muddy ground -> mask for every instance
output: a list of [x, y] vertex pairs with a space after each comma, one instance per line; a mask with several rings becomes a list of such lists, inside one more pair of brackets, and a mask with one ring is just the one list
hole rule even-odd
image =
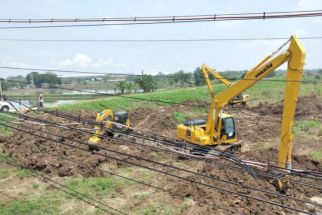
[[[19, 158], [24, 166], [53, 175], [66, 176], [96, 176], [105, 175], [97, 168], [107, 164], [110, 171], [115, 171], [120, 167], [128, 166], [130, 165], [101, 155], [93, 154], [36, 137], [20, 132], [15, 132], [11, 138], [0, 139], [3, 143], [5, 151], [9, 156]], [[242, 151], [235, 154], [244, 159], [274, 162], [277, 156], [277, 150], [281, 120], [282, 104], [280, 102], [275, 104], [260, 104], [256, 107], [240, 106], [228, 107], [225, 111], [235, 116], [238, 128], [238, 137], [242, 145]], [[156, 186], [162, 187], [183, 196], [203, 202], [208, 204], [197, 203], [187, 208], [183, 214], [276, 214], [298, 214], [292, 211], [282, 210], [278, 207], [269, 205], [245, 198], [239, 198], [235, 195], [229, 194], [207, 187], [178, 179], [158, 173], [152, 172], [151, 183]], [[119, 141], [102, 141], [101, 146], [125, 153], [158, 161], [172, 165], [179, 163], [182, 168], [225, 180], [229, 180], [243, 184], [253, 188], [257, 188], [275, 192], [275, 188], [270, 181], [252, 177], [248, 174], [232, 168], [228, 168], [225, 161], [217, 161], [213, 164], [207, 164], [202, 161], [180, 158], [174, 155], [164, 153], [152, 154], [150, 149]], [[157, 109], [139, 108], [129, 112], [131, 123], [135, 129], [148, 133], [155, 133], [169, 137], [176, 137], [176, 124], [173, 114], [175, 112], [188, 112], [192, 107], [185, 105], [175, 105], [173, 106], [161, 106]], [[150, 166], [157, 169], [169, 172], [173, 174], [220, 188], [224, 188], [278, 203], [315, 212], [321, 212], [312, 206], [281, 198], [277, 198], [257, 191], [227, 184], [223, 182], [170, 169], [125, 156], [109, 152], [99, 152], [138, 164]], [[54, 137], [56, 141], [87, 149], [87, 147], [78, 142], [68, 140], [68, 138], [82, 142], [88, 142], [89, 134], [41, 125], [28, 122], [21, 123], [36, 130], [29, 130], [46, 137], [53, 138], [52, 134], [64, 137]], [[321, 147], [322, 137], [315, 137], [314, 143], [309, 139], [299, 137], [294, 139], [294, 150], [293, 160], [295, 166], [316, 171], [322, 171], [321, 164], [301, 153], [309, 147], [314, 148]], [[314, 96], [304, 96], [299, 99], [296, 115], [296, 119], [322, 119], [322, 98]], [[314, 196], [322, 197], [322, 190], [292, 184], [286, 195], [307, 200]], [[69, 121], [46, 114], [38, 116], [50, 121], [75, 127], [75, 128], [92, 129], [90, 126], [69, 124]], [[95, 112], [78, 111], [70, 114], [95, 119]], [[322, 186], [320, 182], [295, 178], [303, 182]], [[51, 154], [55, 154], [75, 160], [81, 164], [62, 159]], [[180, 204], [181, 198], [171, 197]], [[205, 103], [188, 102], [192, 104], [208, 105]], [[49, 132], [49, 134], [41, 134], [40, 131]], [[205, 114], [200, 114], [200, 117], [205, 117]]]

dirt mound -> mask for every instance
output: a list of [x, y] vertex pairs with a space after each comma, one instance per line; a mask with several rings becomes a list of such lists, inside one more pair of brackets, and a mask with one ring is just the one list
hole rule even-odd
[[[95, 168], [107, 159], [98, 155], [92, 154], [53, 142], [38, 138], [28, 134], [15, 131], [11, 138], [8, 138], [4, 144], [4, 149], [5, 153], [12, 157], [18, 157], [24, 166], [36, 170], [40, 170], [49, 173], [56, 174], [60, 176], [80, 175], [89, 176], [98, 175], [101, 173]], [[87, 142], [89, 136], [85, 134], [81, 134], [76, 132], [63, 130], [59, 128], [47, 127], [40, 125], [33, 125], [25, 122], [23, 125], [41, 131], [45, 131], [53, 134], [70, 137], [80, 141]], [[54, 116], [47, 114], [43, 114], [42, 118], [53, 122], [57, 122], [63, 124], [67, 124], [71, 122], [62, 120]], [[78, 162], [85, 164], [88, 168], [85, 168], [74, 163], [62, 159], [50, 154], [57, 154], [60, 156], [74, 159]], [[69, 141], [57, 137], [55, 140], [70, 144]], [[49, 135], [44, 134], [45, 137]]]
[[[302, 118], [306, 119], [313, 118], [317, 118], [322, 119], [322, 97], [315, 95], [307, 95], [305, 96], [300, 96], [298, 100], [297, 105], [295, 117], [298, 118]], [[260, 114], [263, 115], [281, 115], [283, 110], [283, 101], [280, 101], [280, 102], [272, 104], [264, 103], [259, 103], [257, 107], [250, 108], [250, 110]]]
[[130, 120], [133, 127], [138, 130], [150, 133], [155, 133], [161, 135], [168, 135], [173, 136], [173, 132], [175, 134], [176, 124], [173, 120], [171, 114], [166, 108], [161, 107], [157, 109], [141, 108], [139, 108], [135, 110], [130, 112], [129, 115]]
[[205, 101], [187, 101], [182, 104], [170, 106], [161, 106], [156, 109], [154, 108], [150, 108], [146, 107], [142, 108], [138, 108], [129, 112], [129, 117], [131, 122], [131, 126], [136, 129], [142, 131], [149, 133], [153, 133], [167, 136], [172, 137], [176, 137], [176, 130], [177, 122], [175, 122], [173, 114], [176, 112], [182, 112], [190, 110], [195, 107], [208, 107], [209, 103]]

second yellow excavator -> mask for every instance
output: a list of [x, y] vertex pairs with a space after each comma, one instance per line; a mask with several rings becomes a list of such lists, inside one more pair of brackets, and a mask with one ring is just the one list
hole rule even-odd
[[[236, 96], [230, 101], [229, 100], [229, 104], [233, 105], [236, 104], [244, 104], [249, 101], [250, 101], [250, 95], [243, 92], [242, 93]], [[232, 86], [234, 84], [229, 81], [229, 80], [224, 78], [220, 73], [215, 70], [212, 69], [208, 67], [208, 72], [211, 74], [228, 88]]]
[[110, 109], [106, 109], [101, 112], [97, 113], [96, 120], [97, 123], [95, 127], [95, 133], [89, 140], [89, 144], [95, 145], [99, 143], [100, 143], [102, 135], [106, 135], [111, 136], [114, 134], [110, 132], [112, 129], [117, 130], [126, 130], [130, 129], [130, 121], [128, 117], [128, 113], [126, 112], [118, 112], [112, 113], [114, 112]]
[[[232, 116], [222, 113], [222, 109], [235, 97], [243, 92], [275, 70], [284, 63], [288, 62], [285, 88], [284, 103], [280, 136], [280, 141], [278, 159], [278, 167], [283, 170], [287, 170], [292, 168], [291, 164], [292, 156], [292, 129], [294, 122], [295, 111], [305, 62], [305, 49], [296, 37], [292, 36], [288, 42], [286, 43], [275, 52], [268, 56], [252, 69], [239, 81], [218, 95], [214, 95], [211, 83], [207, 74], [211, 71], [206, 65], [202, 65], [202, 71], [210, 92], [211, 100], [207, 121], [203, 120], [193, 120], [177, 126], [177, 134], [178, 138], [184, 141], [198, 145], [204, 145], [213, 146], [221, 144], [230, 144], [237, 141], [237, 135], [235, 121]], [[278, 180], [278, 188], [281, 190], [286, 190], [288, 179], [283, 180]], [[290, 41], [289, 49], [277, 55], [277, 53]]]

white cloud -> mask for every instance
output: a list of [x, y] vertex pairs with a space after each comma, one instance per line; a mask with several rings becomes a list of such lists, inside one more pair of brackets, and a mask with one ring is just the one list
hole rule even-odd
[[119, 69], [123, 69], [127, 67], [127, 65], [123, 63], [116, 62], [115, 63], [111, 57], [106, 59], [103, 58], [95, 59], [83, 53], [77, 53], [72, 57], [58, 62], [59, 67], [60, 66], [67, 67], [65, 66], [72, 67], [77, 67], [90, 68], [88, 67], [100, 68]]
[[59, 63], [60, 65], [65, 66], [72, 66], [87, 67], [91, 64], [92, 60], [91, 59], [88, 55], [82, 53], [78, 53], [73, 57], [65, 60]]

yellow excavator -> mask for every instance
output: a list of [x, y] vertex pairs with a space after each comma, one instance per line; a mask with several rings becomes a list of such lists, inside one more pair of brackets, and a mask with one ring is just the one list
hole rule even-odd
[[[233, 105], [236, 104], [246, 104], [246, 102], [250, 101], [250, 95], [243, 92], [241, 94], [236, 96], [230, 101], [229, 100], [229, 104]], [[208, 68], [208, 72], [211, 74], [228, 88], [232, 86], [233, 84], [228, 80], [223, 77], [220, 73], [215, 70], [214, 70], [209, 67]], [[205, 79], [205, 76], [204, 77]]]
[[127, 112], [118, 112], [112, 113], [114, 112], [110, 109], [106, 109], [101, 112], [97, 113], [96, 120], [97, 123], [95, 127], [95, 134], [88, 140], [89, 144], [93, 145], [92, 149], [95, 149], [95, 145], [99, 143], [100, 143], [102, 135], [114, 136], [113, 135], [111, 131], [112, 129], [117, 130], [126, 130], [130, 129], [130, 120], [129, 120]]
[[[198, 145], [213, 146], [221, 144], [229, 144], [237, 142], [237, 135], [234, 117], [226, 114], [222, 113], [222, 109], [235, 97], [243, 92], [275, 70], [284, 63], [288, 63], [285, 87], [284, 104], [280, 137], [280, 141], [278, 159], [278, 167], [284, 170], [291, 169], [292, 145], [292, 130], [300, 85], [303, 73], [303, 69], [305, 62], [305, 50], [301, 43], [295, 36], [291, 36], [290, 40], [282, 46], [275, 52], [263, 59], [261, 62], [248, 72], [247, 72], [243, 78], [233, 85], [217, 95], [214, 95], [211, 83], [208, 76], [210, 69], [206, 65], [202, 65], [202, 71], [210, 92], [211, 100], [207, 121], [201, 120], [191, 120], [177, 126], [177, 134], [178, 138], [184, 141]], [[286, 177], [282, 180], [277, 180], [278, 189], [283, 190], [287, 188], [288, 181]], [[280, 50], [290, 42], [289, 48], [280, 54]]]

